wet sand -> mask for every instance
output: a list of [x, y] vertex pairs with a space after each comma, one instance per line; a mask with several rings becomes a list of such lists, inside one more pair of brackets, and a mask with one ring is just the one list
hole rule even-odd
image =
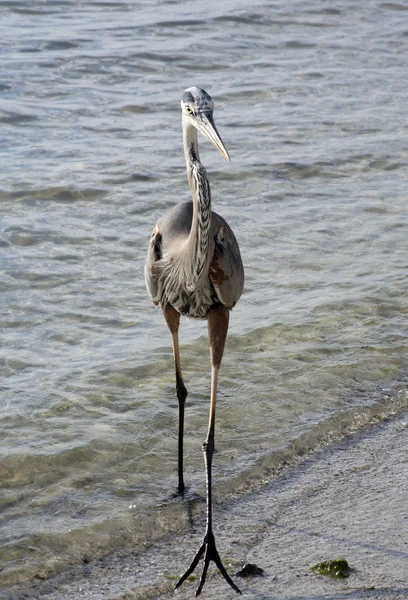
[[[233, 576], [245, 597], [252, 600], [290, 599], [295, 600], [408, 599], [408, 416], [406, 412], [311, 454], [294, 466], [289, 467], [258, 491], [225, 504], [215, 506], [215, 531], [219, 551], [229, 572], [233, 574], [246, 562], [254, 563], [264, 570], [265, 576], [244, 579]], [[145, 552], [111, 556], [42, 582], [23, 593], [17, 591], [1, 594], [1, 598], [21, 598], [109, 600], [185, 599], [193, 597], [199, 580], [185, 582], [176, 595], [172, 590], [176, 576], [187, 566], [201, 540], [205, 520], [201, 516], [192, 526], [190, 531], [149, 546]], [[354, 570], [347, 579], [336, 580], [313, 573], [310, 568], [314, 563], [343, 556]], [[208, 578], [201, 597], [210, 600], [238, 598], [214, 568], [210, 567]]]

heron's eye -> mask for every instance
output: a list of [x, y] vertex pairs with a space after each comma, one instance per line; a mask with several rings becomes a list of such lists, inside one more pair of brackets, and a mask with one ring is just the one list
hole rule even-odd
[[186, 105], [185, 109], [186, 109], [187, 114], [192, 115], [194, 114], [193, 111], [190, 106]]

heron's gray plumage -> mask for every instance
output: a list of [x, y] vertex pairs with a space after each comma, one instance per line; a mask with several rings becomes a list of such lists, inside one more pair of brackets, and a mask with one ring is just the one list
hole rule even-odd
[[[209, 180], [205, 169], [199, 159], [196, 129], [183, 114], [183, 136], [188, 180], [192, 194], [192, 202], [178, 204], [156, 223], [149, 246], [145, 268], [145, 280], [148, 291], [153, 302], [163, 307], [169, 303], [180, 313], [195, 318], [205, 318], [212, 307], [221, 303], [229, 309], [234, 307], [243, 290], [244, 274], [239, 248], [233, 232], [224, 219], [211, 210], [211, 194]], [[198, 88], [190, 88], [182, 95], [182, 103], [191, 106], [192, 115], [201, 122], [219, 137], [212, 119], [212, 99], [205, 91]]]
[[[156, 305], [163, 304], [167, 293], [171, 302], [178, 312], [204, 319], [210, 307], [218, 302], [230, 309], [234, 307], [242, 292], [244, 281], [244, 274], [238, 246], [233, 232], [226, 221], [218, 214], [211, 210], [211, 226], [209, 238], [208, 257], [204, 272], [195, 290], [189, 291], [180, 283], [181, 278], [185, 283], [190, 277], [189, 262], [182, 253], [176, 253], [173, 249], [182, 247], [189, 235], [193, 216], [193, 202], [184, 202], [178, 204], [156, 223], [148, 249], [148, 258], [146, 262], [146, 283], [151, 299]], [[170, 248], [170, 255], [166, 259], [166, 246]], [[202, 301], [197, 299], [197, 295], [203, 294]], [[199, 305], [200, 314], [195, 314]], [[163, 240], [167, 240], [165, 247]]]

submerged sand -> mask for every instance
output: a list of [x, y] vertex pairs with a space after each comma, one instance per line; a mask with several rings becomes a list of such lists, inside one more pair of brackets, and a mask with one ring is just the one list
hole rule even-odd
[[[234, 576], [245, 598], [253, 600], [291, 599], [295, 600], [408, 599], [408, 413], [404, 413], [313, 453], [295, 466], [289, 467], [261, 490], [215, 508], [215, 531], [219, 551], [229, 572], [233, 574], [246, 562], [254, 563], [264, 570], [264, 576], [244, 579]], [[176, 595], [172, 590], [176, 576], [187, 566], [201, 540], [204, 524], [200, 517], [187, 532], [150, 546], [145, 552], [110, 556], [38, 584], [30, 589], [0, 593], [0, 598], [45, 598], [49, 600], [109, 600], [185, 599], [193, 597], [199, 580], [185, 582]], [[347, 579], [335, 580], [312, 572], [310, 567], [320, 561], [344, 557], [354, 570]], [[238, 597], [212, 566], [202, 596], [208, 600], [229, 600]]]

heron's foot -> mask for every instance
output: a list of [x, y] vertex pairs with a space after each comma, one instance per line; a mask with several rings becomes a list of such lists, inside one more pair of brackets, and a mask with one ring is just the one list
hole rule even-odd
[[207, 573], [210, 562], [213, 561], [227, 582], [237, 593], [241, 594], [240, 590], [231, 579], [221, 561], [220, 557], [216, 548], [214, 536], [212, 532], [207, 532], [204, 538], [203, 542], [195, 556], [189, 567], [176, 584], [174, 590], [178, 589], [187, 578], [192, 574], [201, 558], [204, 557], [204, 564], [200, 580], [199, 585], [196, 591], [196, 597], [200, 595], [206, 580]]
[[185, 493], [186, 493], [187, 489], [183, 482], [177, 486], [176, 492], [175, 490], [174, 495], [176, 497], [184, 497]]

